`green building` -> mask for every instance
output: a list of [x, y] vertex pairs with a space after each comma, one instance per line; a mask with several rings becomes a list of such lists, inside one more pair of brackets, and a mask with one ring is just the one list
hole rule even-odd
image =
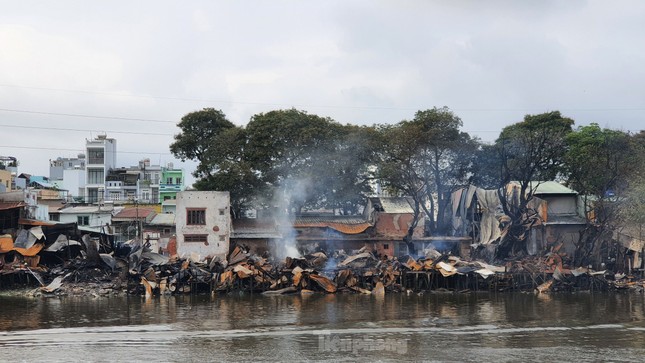
[[159, 186], [159, 199], [162, 205], [162, 212], [167, 213], [174, 213], [176, 208], [176, 203], [177, 193], [182, 191], [185, 189], [184, 184], [184, 171], [181, 169], [174, 169], [171, 164], [167, 167], [162, 168], [161, 178]]

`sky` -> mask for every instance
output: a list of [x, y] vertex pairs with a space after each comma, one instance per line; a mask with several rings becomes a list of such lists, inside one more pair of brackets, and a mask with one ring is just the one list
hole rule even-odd
[[147, 157], [155, 164], [173, 163], [190, 174], [197, 164], [175, 160], [168, 150], [182, 115], [208, 107], [220, 109], [237, 125], [245, 125], [254, 114], [293, 107], [346, 124], [394, 123], [414, 117], [415, 111], [447, 106], [463, 120], [463, 130], [490, 143], [504, 126], [523, 120], [524, 115], [559, 110], [579, 126], [595, 122], [604, 127], [636, 132], [645, 127], [645, 1], [347, 1], [56, 1], [0, 1], [0, 155], [19, 159], [19, 172], [48, 176], [50, 159], [75, 156], [84, 149], [85, 141], [103, 133], [117, 140], [117, 165], [130, 166]]

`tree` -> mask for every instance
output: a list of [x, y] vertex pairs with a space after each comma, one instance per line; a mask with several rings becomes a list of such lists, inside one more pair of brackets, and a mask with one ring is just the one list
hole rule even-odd
[[375, 127], [344, 125], [332, 153], [324, 155], [327, 172], [319, 176], [319, 181], [326, 187], [322, 189], [322, 207], [339, 211], [343, 215], [358, 214], [365, 204], [368, 195], [372, 193], [373, 168], [376, 158], [376, 151], [379, 146], [377, 133]]
[[175, 142], [170, 145], [170, 149], [174, 156], [183, 160], [197, 160], [199, 164], [193, 174], [197, 179], [194, 187], [199, 190], [216, 190], [229, 191], [231, 196], [231, 205], [233, 214], [238, 217], [251, 202], [257, 186], [257, 180], [252, 167], [245, 160], [244, 153], [246, 141], [244, 130], [230, 122], [222, 111], [211, 108], [205, 108], [202, 110], [189, 113], [182, 118], [178, 125], [182, 132], [174, 136]]
[[502, 176], [502, 163], [500, 150], [497, 144], [480, 144], [478, 149], [475, 152], [475, 159], [473, 163], [473, 167], [472, 174], [470, 178], [470, 183], [484, 189], [498, 189], [504, 178]]
[[368, 168], [372, 155], [370, 138], [373, 133], [370, 129], [347, 125], [343, 126], [329, 118], [322, 117], [294, 109], [272, 111], [254, 115], [246, 128], [247, 140], [245, 157], [256, 170], [259, 178], [265, 187], [265, 201], [273, 203], [276, 196], [280, 199], [285, 199], [290, 213], [298, 213], [304, 209], [329, 208], [339, 209], [342, 213], [356, 213], [360, 204], [371, 190], [368, 180], [370, 176]]
[[193, 173], [197, 177], [208, 174], [214, 169], [206, 161], [206, 154], [213, 144], [215, 138], [224, 131], [236, 127], [233, 123], [229, 121], [221, 110], [216, 110], [212, 108], [204, 108], [204, 109], [186, 114], [177, 125], [181, 129], [180, 133], [174, 136], [174, 141], [170, 146], [170, 150], [173, 155], [183, 161], [188, 160], [195, 160], [199, 162], [198, 169]]
[[636, 160], [629, 134], [617, 130], [601, 129], [597, 123], [586, 126], [582, 126], [567, 136], [567, 151], [565, 155], [565, 172], [569, 185], [583, 195], [592, 195], [598, 197], [603, 197], [625, 187], [626, 178], [634, 168]]
[[567, 151], [565, 155], [564, 171], [569, 185], [582, 195], [586, 211], [593, 208], [594, 212], [594, 220], [588, 220], [587, 227], [583, 232], [577, 244], [575, 258], [577, 263], [585, 265], [598, 262], [600, 250], [609, 235], [619, 226], [619, 211], [626, 191], [629, 184], [628, 180], [637, 165], [637, 154], [630, 135], [621, 131], [608, 129], [601, 129], [596, 123], [586, 126], [582, 126], [567, 136]]
[[426, 144], [422, 146], [422, 156], [428, 164], [427, 172], [431, 175], [432, 181], [426, 184], [428, 196], [436, 192], [437, 204], [437, 220], [435, 225], [431, 226], [433, 232], [445, 233], [447, 226], [445, 221], [446, 211], [450, 201], [450, 194], [457, 188], [467, 183], [467, 176], [472, 173], [474, 155], [478, 145], [477, 140], [471, 138], [469, 134], [459, 130], [463, 125], [461, 119], [446, 107], [436, 108], [417, 112], [412, 122], [417, 125]]
[[247, 140], [245, 130], [238, 127], [227, 129], [212, 137], [210, 147], [205, 151], [202, 164], [198, 171], [203, 170], [195, 176], [200, 177], [193, 186], [199, 190], [215, 190], [230, 191], [231, 207], [234, 217], [241, 217], [243, 211], [254, 204], [255, 197], [262, 189], [262, 184], [258, 177], [253, 165], [245, 158]]
[[[380, 151], [379, 176], [384, 186], [411, 197], [414, 202], [415, 217], [406, 237], [406, 241], [410, 250], [414, 254], [414, 247], [411, 241], [412, 234], [424, 211], [428, 217], [430, 229], [434, 232], [445, 232], [444, 218], [449, 199], [449, 193], [459, 185], [465, 184], [472, 165], [472, 157], [477, 144], [468, 134], [458, 130], [462, 125], [461, 120], [446, 107], [416, 112], [413, 121], [403, 121], [395, 126], [380, 126], [381, 138], [384, 146]], [[433, 219], [437, 211], [437, 222]], [[434, 195], [437, 199], [436, 205]]]
[[[526, 242], [527, 231], [533, 224], [537, 211], [529, 209], [529, 204], [540, 181], [553, 180], [562, 169], [566, 146], [566, 136], [572, 131], [573, 119], [562, 117], [559, 111], [554, 111], [536, 115], [526, 115], [523, 121], [505, 127], [496, 141], [496, 146], [500, 153], [501, 167], [501, 178], [499, 186], [499, 194], [504, 213], [511, 218], [508, 231], [497, 246], [496, 253], [497, 258], [504, 258], [512, 254], [526, 253]], [[519, 199], [517, 203], [510, 203], [503, 187], [513, 180], [519, 184]]]

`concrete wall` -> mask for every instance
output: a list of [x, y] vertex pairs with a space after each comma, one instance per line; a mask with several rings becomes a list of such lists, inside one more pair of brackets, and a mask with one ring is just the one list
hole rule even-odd
[[80, 227], [87, 227], [100, 229], [101, 226], [105, 226], [105, 224], [112, 224], [112, 216], [111, 212], [107, 212], [103, 213], [60, 213], [60, 218], [59, 222], [64, 223], [75, 223], [78, 221], [77, 216], [89, 216], [89, 225]]
[[63, 189], [68, 190], [68, 195], [75, 197], [83, 197], [85, 192], [86, 176], [84, 169], [68, 169], [63, 171]]
[[[377, 235], [395, 238], [403, 238], [407, 233], [408, 229], [411, 225], [414, 218], [413, 214], [393, 214], [377, 212], [375, 218], [375, 228]], [[420, 220], [413, 233], [413, 237], [423, 237], [424, 221]]]
[[[205, 191], [189, 191], [177, 193], [176, 221], [177, 229], [177, 249], [178, 255], [188, 257], [193, 253], [198, 254], [201, 259], [208, 257], [218, 257], [225, 259], [228, 253], [231, 224], [230, 211], [230, 197], [229, 192]], [[205, 225], [187, 225], [187, 210], [192, 208], [205, 210]], [[185, 235], [206, 235], [207, 242], [185, 242]]]
[[13, 189], [11, 189], [12, 179], [11, 172], [8, 170], [0, 170], [0, 185], [4, 186], [4, 190], [5, 192], [9, 192]]

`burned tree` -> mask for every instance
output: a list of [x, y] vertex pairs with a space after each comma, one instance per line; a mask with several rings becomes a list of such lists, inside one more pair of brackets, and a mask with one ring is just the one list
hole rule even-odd
[[432, 233], [444, 233], [446, 225], [444, 218], [449, 199], [449, 195], [456, 187], [464, 185], [472, 165], [472, 159], [478, 143], [467, 134], [458, 130], [462, 125], [461, 119], [446, 107], [416, 112], [414, 120], [401, 122], [396, 125], [380, 127], [383, 147], [380, 151], [379, 178], [385, 186], [412, 198], [414, 202], [415, 217], [405, 241], [412, 253], [415, 249], [411, 241], [412, 232], [424, 213], [429, 219], [428, 227]]
[[[529, 230], [536, 222], [537, 211], [530, 207], [530, 203], [537, 188], [540, 180], [553, 180], [561, 170], [566, 148], [566, 136], [572, 131], [573, 119], [562, 117], [559, 111], [555, 111], [536, 115], [526, 115], [523, 121], [506, 127], [502, 131], [495, 144], [499, 154], [501, 165], [501, 182], [499, 186], [499, 196], [504, 212], [509, 218], [505, 223], [505, 233], [497, 245], [495, 253], [497, 258], [505, 258], [511, 255], [526, 254], [526, 238]], [[512, 180], [518, 184], [519, 190], [512, 194], [516, 200], [510, 200], [507, 186]]]

